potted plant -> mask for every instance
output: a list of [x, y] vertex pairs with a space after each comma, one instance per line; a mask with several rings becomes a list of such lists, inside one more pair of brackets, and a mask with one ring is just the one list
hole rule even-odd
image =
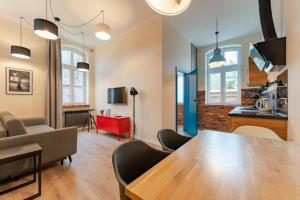
[[104, 109], [101, 109], [100, 111], [101, 115], [104, 115]]

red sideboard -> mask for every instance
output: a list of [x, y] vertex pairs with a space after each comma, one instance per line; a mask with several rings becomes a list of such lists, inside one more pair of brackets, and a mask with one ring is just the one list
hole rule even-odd
[[120, 140], [120, 136], [126, 134], [130, 137], [130, 119], [129, 117], [117, 116], [111, 116], [97, 115], [97, 130], [103, 130], [107, 132], [111, 133], [118, 136], [119, 141]]

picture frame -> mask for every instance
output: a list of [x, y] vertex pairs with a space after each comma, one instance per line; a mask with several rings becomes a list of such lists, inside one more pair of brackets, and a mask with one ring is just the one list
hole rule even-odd
[[6, 67], [6, 94], [11, 95], [32, 95], [33, 93], [33, 72], [32, 70], [28, 70], [15, 68]]

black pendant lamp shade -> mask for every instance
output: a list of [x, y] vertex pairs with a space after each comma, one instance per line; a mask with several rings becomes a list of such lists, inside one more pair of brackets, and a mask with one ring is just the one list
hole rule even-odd
[[22, 35], [22, 29], [23, 17], [20, 17], [20, 25], [19, 23], [20, 27], [20, 45], [12, 45], [11, 48], [11, 55], [18, 58], [25, 59], [30, 59], [31, 57], [31, 53], [30, 49], [27, 48], [22, 46], [22, 40], [23, 42]]
[[77, 69], [81, 71], [89, 71], [89, 64], [84, 62], [77, 62]]
[[85, 62], [84, 63], [85, 58], [84, 49], [84, 34], [82, 31], [82, 37], [83, 41], [82, 46], [82, 62], [77, 62], [77, 69], [80, 71], [89, 71], [89, 64]]
[[31, 58], [31, 53], [30, 49], [29, 49], [25, 47], [13, 45], [12, 47], [11, 45], [11, 55], [18, 58], [29, 59]]
[[58, 39], [58, 26], [52, 22], [44, 19], [39, 18], [35, 18], [37, 19], [34, 19], [34, 30], [35, 34], [36, 34], [41, 37], [46, 38], [44, 39], [54, 40]]

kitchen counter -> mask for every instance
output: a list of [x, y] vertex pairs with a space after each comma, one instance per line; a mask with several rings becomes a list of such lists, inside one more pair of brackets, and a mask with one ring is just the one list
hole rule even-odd
[[274, 114], [267, 112], [260, 111], [256, 109], [253, 107], [247, 107], [239, 106], [235, 108], [230, 112], [227, 114], [230, 116], [246, 117], [259, 118], [277, 119], [284, 120], [288, 120], [288, 115], [281, 113], [278, 112]]

